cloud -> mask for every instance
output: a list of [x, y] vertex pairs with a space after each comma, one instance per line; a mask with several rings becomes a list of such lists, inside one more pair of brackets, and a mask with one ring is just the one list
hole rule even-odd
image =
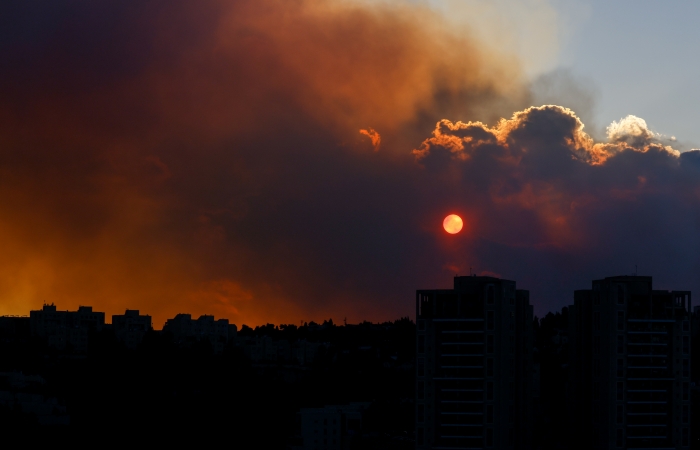
[[[249, 324], [347, 317], [349, 321], [388, 319], [412, 314], [415, 288], [449, 287], [454, 272], [498, 273], [531, 290], [538, 312], [570, 302], [571, 290], [638, 264], [641, 272], [655, 274], [666, 287], [691, 288], [699, 262], [693, 252], [698, 234], [698, 152], [679, 153], [655, 134], [640, 140], [637, 128], [625, 122], [608, 142], [594, 141], [573, 111], [555, 106], [526, 107], [531, 94], [516, 57], [451, 26], [441, 15], [421, 4], [319, 0], [157, 1], [45, 2], [11, 8], [0, 6], [0, 51], [6, 56], [0, 63], [0, 284], [0, 314], [20, 314], [50, 301], [65, 309], [88, 304], [112, 314], [132, 307], [153, 315], [156, 327], [177, 313], [210, 314]], [[466, 221], [462, 233], [447, 237], [440, 224], [447, 213], [457, 213]], [[381, 135], [381, 152], [368, 151], [368, 138]]]
[[[342, 314], [353, 320], [393, 317], [408, 312], [402, 294], [388, 295], [382, 285], [408, 261], [405, 229], [411, 222], [409, 209], [394, 211], [412, 197], [411, 188], [395, 181], [411, 174], [409, 149], [444, 115], [497, 117], [525, 97], [517, 58], [472, 39], [464, 29], [455, 32], [440, 15], [425, 6], [395, 2], [376, 3], [328, 0], [156, 1], [42, 1], [16, 6], [0, 6], [0, 51], [5, 55], [0, 64], [0, 205], [0, 313], [24, 313], [48, 301], [69, 309], [85, 303], [114, 314], [129, 306], [153, 314], [156, 325], [179, 312], [223, 314], [236, 322], [316, 320]], [[381, 142], [383, 152], [368, 154], [356, 131], [366, 126], [375, 150]]]
[[644, 274], [655, 275], [667, 289], [697, 289], [692, 273], [698, 266], [698, 259], [690, 249], [697, 240], [698, 216], [696, 209], [700, 185], [695, 175], [696, 151], [682, 153], [660, 142], [661, 135], [650, 130], [642, 119], [630, 116], [608, 126], [608, 141], [597, 142], [585, 133], [583, 124], [572, 110], [556, 106], [529, 107], [491, 127], [479, 122], [438, 122], [431, 136], [413, 153], [425, 172], [448, 183], [452, 191], [462, 193], [456, 201], [471, 208], [473, 233], [468, 238], [471, 254], [467, 257], [453, 256], [452, 266], [464, 269], [480, 262], [483, 270], [493, 270], [531, 286], [535, 303], [540, 310], [570, 301], [570, 290], [577, 286], [586, 287], [592, 278], [628, 272], [637, 263]]
[[[579, 160], [593, 165], [602, 164], [613, 155], [621, 151], [628, 150], [646, 152], [652, 149], [663, 151], [678, 156], [680, 152], [659, 142], [660, 135], [649, 130], [644, 120], [634, 116], [629, 116], [608, 126], [608, 143], [597, 143], [583, 131], [584, 125], [571, 109], [553, 105], [530, 107], [513, 115], [511, 119], [503, 119], [492, 129], [480, 122], [453, 123], [446, 119], [438, 122], [431, 138], [426, 139], [419, 149], [413, 151], [418, 161], [429, 165], [432, 159], [441, 159], [440, 153], [449, 153], [454, 158], [464, 160], [471, 158], [473, 154], [480, 151], [486, 154], [508, 159], [517, 163], [541, 156], [546, 156], [545, 160], [556, 161], [566, 154], [572, 159]], [[544, 161], [536, 163], [541, 167], [549, 162]]]
[[375, 151], [378, 151], [381, 143], [381, 138], [380, 134], [370, 127], [368, 131], [364, 129], [359, 130], [360, 134], [364, 135], [370, 138], [370, 139]]

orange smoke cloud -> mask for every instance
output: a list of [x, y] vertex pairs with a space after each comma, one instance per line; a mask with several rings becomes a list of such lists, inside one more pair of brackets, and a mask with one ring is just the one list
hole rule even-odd
[[375, 129], [370, 128], [369, 130], [362, 129], [358, 131], [362, 134], [369, 137], [371, 141], [375, 151], [378, 151], [381, 143], [381, 137], [379, 133], [374, 130]]
[[[434, 12], [416, 4], [330, 0], [138, 1], [68, 2], [49, 0], [10, 8], [0, 4], [0, 12], [12, 26], [13, 39], [0, 39], [0, 241], [0, 314], [21, 314], [48, 301], [66, 309], [89, 304], [112, 315], [131, 307], [151, 314], [157, 327], [177, 313], [211, 314], [249, 325], [347, 317], [348, 321], [393, 319], [413, 312], [414, 289], [449, 285], [449, 268], [501, 274], [532, 290], [536, 308], [559, 307], [579, 281], [619, 272], [631, 259], [648, 261], [650, 271], [680, 282], [697, 268], [697, 203], [700, 199], [700, 151], [680, 153], [638, 118], [628, 117], [608, 128], [608, 142], [594, 142], [572, 110], [554, 106], [523, 108], [527, 93], [515, 58], [459, 33]], [[448, 212], [458, 212], [468, 229], [448, 238], [440, 223]], [[46, 25], [37, 33], [37, 8]], [[368, 138], [382, 152], [367, 152]]]
[[[443, 114], [467, 116], [475, 111], [494, 113], [520, 92], [520, 71], [514, 58], [451, 31], [439, 15], [423, 6], [324, 0], [173, 1], [132, 1], [83, 2], [77, 10], [67, 2], [50, 2], [0, 11], [13, 25], [16, 38], [0, 41], [4, 56], [0, 78], [0, 314], [22, 314], [48, 301], [66, 309], [88, 304], [112, 314], [134, 307], [153, 315], [157, 327], [176, 313], [213, 314], [249, 324], [319, 319], [342, 315], [351, 320], [390, 318], [410, 312], [400, 293], [388, 297], [377, 290], [377, 280], [388, 261], [374, 255], [376, 238], [398, 249], [393, 237], [385, 238], [405, 214], [371, 213], [385, 224], [371, 228], [356, 219], [390, 201], [396, 160], [406, 159], [405, 150]], [[372, 161], [347, 142], [366, 123], [374, 124], [383, 136], [372, 129], [362, 130], [377, 151], [381, 142], [387, 153]], [[365, 187], [385, 192], [356, 204]], [[46, 33], [34, 33], [37, 14], [46, 19]]]

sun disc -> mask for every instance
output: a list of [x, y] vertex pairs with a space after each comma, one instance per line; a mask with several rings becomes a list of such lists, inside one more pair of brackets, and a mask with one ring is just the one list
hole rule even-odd
[[451, 234], [455, 234], [460, 232], [463, 227], [463, 223], [462, 218], [455, 214], [451, 214], [444, 218], [443, 224], [444, 230]]

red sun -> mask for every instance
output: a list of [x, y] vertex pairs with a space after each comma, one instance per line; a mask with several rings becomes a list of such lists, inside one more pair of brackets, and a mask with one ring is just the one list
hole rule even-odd
[[444, 230], [451, 234], [457, 234], [462, 230], [463, 226], [463, 220], [457, 214], [451, 214], [444, 218], [443, 224]]

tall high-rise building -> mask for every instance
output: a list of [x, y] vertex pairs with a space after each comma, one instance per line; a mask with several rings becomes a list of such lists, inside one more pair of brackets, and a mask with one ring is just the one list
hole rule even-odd
[[591, 290], [575, 290], [573, 306], [569, 308], [570, 344], [569, 398], [572, 438], [584, 448], [597, 449], [687, 449], [690, 444], [690, 379], [691, 295], [689, 291], [652, 290], [652, 277], [644, 276], [617, 276], [593, 281]]
[[486, 276], [463, 276], [454, 278], [454, 290], [417, 290], [416, 298], [417, 338], [416, 435], [417, 449], [465, 449], [472, 448], [531, 449], [532, 433], [532, 332], [533, 310], [529, 303], [529, 291], [517, 290], [515, 282]]

